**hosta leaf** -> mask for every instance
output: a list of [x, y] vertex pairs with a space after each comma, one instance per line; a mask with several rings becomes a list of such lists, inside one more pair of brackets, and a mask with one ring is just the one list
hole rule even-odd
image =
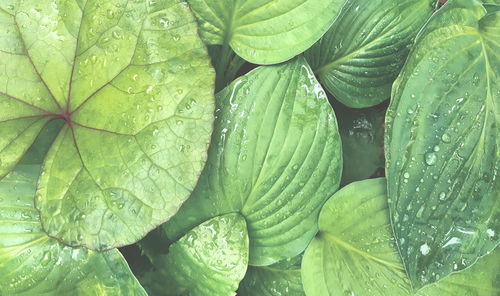
[[280, 1], [266, 0], [189, 0], [190, 7], [198, 18], [200, 25], [200, 33], [206, 44], [222, 44], [229, 45], [240, 56], [246, 60], [258, 64], [272, 64], [286, 61], [299, 54], [315, 43], [328, 29], [337, 15], [344, 0], [284, 0]]
[[338, 188], [341, 172], [341, 145], [334, 113], [322, 90], [304, 59], [300, 57], [284, 64], [257, 68], [234, 82], [217, 95], [216, 122], [207, 165], [193, 194], [173, 219], [165, 225], [168, 237], [173, 241], [201, 222], [218, 215], [233, 212], [239, 212], [246, 218], [250, 241], [250, 265], [268, 265], [297, 255], [303, 251], [317, 230], [317, 213], [324, 202]]
[[437, 0], [347, 0], [338, 17], [328, 32], [307, 52], [306, 56], [315, 73], [327, 90], [345, 105], [355, 108], [360, 108], [373, 106], [389, 98], [392, 84], [396, 78], [405, 61], [414, 38], [431, 14], [437, 3]]
[[500, 163], [499, 138], [500, 65], [498, 37], [500, 33], [500, 13], [486, 14], [479, 0], [450, 0], [429, 22], [419, 36], [414, 49], [393, 90], [393, 100], [386, 117], [386, 149], [388, 184], [392, 220], [405, 267], [415, 288], [431, 283], [454, 271], [462, 269], [475, 263], [477, 259], [494, 249], [500, 242], [500, 180], [497, 175]]
[[302, 263], [302, 276], [305, 293], [310, 296], [341, 295], [404, 295], [407, 291], [407, 282], [403, 267], [392, 237], [387, 203], [386, 182], [384, 178], [378, 178], [352, 183], [343, 188], [329, 199], [320, 212], [319, 221], [319, 232], [306, 250]]
[[255, 267], [251, 266], [248, 269], [244, 279], [240, 284], [238, 291], [238, 295], [245, 296], [304, 296], [305, 294], [302, 285], [301, 274], [300, 270], [301, 266], [302, 254], [293, 258], [290, 258], [272, 265], [268, 266]]
[[247, 269], [248, 261], [248, 235], [244, 218], [240, 215], [234, 213], [213, 218], [199, 225], [190, 231], [178, 241], [171, 245], [168, 254], [155, 257], [153, 262], [161, 274], [155, 278], [163, 281], [165, 289], [161, 295], [188, 295], [197, 296], [216, 295], [220, 296], [227, 295], [234, 295], [239, 283], [243, 278]]
[[321, 210], [319, 224], [320, 232], [307, 249], [302, 262], [302, 277], [305, 290], [308, 296], [344, 295], [423, 296], [453, 296], [457, 295], [488, 296], [498, 295], [500, 291], [500, 277], [498, 271], [500, 267], [500, 248], [483, 258], [475, 265], [465, 270], [450, 275], [413, 293], [392, 237], [387, 199], [385, 179], [373, 179], [353, 183], [345, 187], [333, 196]]
[[0, 295], [121, 295], [147, 295], [144, 291], [131, 272], [125, 260], [117, 250], [113, 250], [99, 253], [82, 248], [72, 248], [64, 245], [46, 235], [41, 228], [39, 215], [33, 204], [40, 165], [20, 165], [0, 182]]
[[366, 179], [374, 175], [378, 172], [383, 172], [385, 160], [383, 150], [383, 125], [385, 116], [386, 106], [378, 106], [367, 109], [355, 109], [349, 108], [331, 99], [337, 117], [340, 135], [342, 140], [343, 162], [343, 167], [341, 187], [352, 182]]
[[0, 122], [0, 178], [6, 175], [19, 160], [45, 125], [52, 119], [61, 118], [66, 121], [46, 157], [38, 185], [36, 206], [41, 213], [44, 231], [68, 244], [102, 250], [135, 242], [152, 229], [171, 217], [190, 194], [204, 165], [213, 119], [213, 70], [210, 66], [205, 47], [197, 36], [196, 21], [189, 11], [186, 3], [178, 0], [154, 1], [76, 1], [66, 0], [14, 1], [0, 0]]

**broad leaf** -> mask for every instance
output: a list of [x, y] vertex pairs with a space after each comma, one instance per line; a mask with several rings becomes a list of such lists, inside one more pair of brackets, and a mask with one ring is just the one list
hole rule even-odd
[[248, 235], [244, 218], [238, 214], [229, 214], [216, 217], [201, 224], [191, 230], [182, 238], [170, 246], [168, 254], [156, 256], [153, 261], [160, 274], [154, 277], [163, 283], [164, 291], [160, 295], [190, 295], [194, 296], [217, 295], [234, 295], [239, 283], [243, 278], [247, 269], [248, 261]]
[[248, 269], [244, 279], [240, 284], [238, 291], [238, 295], [245, 296], [286, 296], [304, 296], [305, 294], [302, 285], [301, 274], [300, 270], [301, 266], [302, 254], [293, 258], [290, 258], [269, 266], [256, 267], [250, 266]]
[[20, 1], [0, 0], [0, 145], [0, 178], [10, 172], [50, 119], [61, 118], [66, 121], [45, 160], [38, 186], [36, 206], [40, 210], [45, 232], [67, 244], [102, 250], [135, 242], [152, 229], [171, 217], [190, 194], [204, 165], [213, 121], [213, 70], [210, 66], [205, 47], [197, 36], [196, 21], [189, 11], [186, 3], [178, 0], [156, 1], [82, 1], [60, 0]]
[[412, 292], [392, 236], [387, 200], [385, 179], [373, 179], [350, 184], [334, 195], [325, 205], [320, 214], [319, 226], [320, 232], [307, 249], [302, 262], [302, 277], [305, 290], [308, 296], [344, 295], [401, 296], [409, 295], [424, 296], [450, 296], [463, 295], [494, 296], [500, 293], [500, 280], [498, 272], [500, 268], [500, 249], [485, 257], [472, 267], [450, 275], [436, 283], [429, 285], [418, 291]]
[[147, 295], [144, 291], [131, 272], [126, 262], [117, 250], [98, 253], [82, 248], [72, 248], [64, 245], [46, 235], [41, 228], [39, 215], [33, 204], [40, 165], [20, 165], [0, 182], [0, 295], [133, 295]]
[[367, 109], [351, 109], [331, 99], [337, 117], [340, 135], [342, 140], [343, 162], [343, 167], [341, 187], [352, 182], [366, 179], [383, 171], [385, 167], [385, 159], [383, 151], [383, 125], [385, 116], [386, 106], [378, 106]]
[[497, 176], [500, 163], [499, 105], [500, 97], [500, 45], [497, 40], [500, 33], [500, 13], [485, 15], [485, 10], [479, 1], [461, 0], [450, 0], [433, 17], [422, 32], [408, 61], [393, 89], [393, 100], [386, 117], [386, 149], [388, 184], [392, 220], [405, 267], [415, 288], [431, 283], [454, 271], [462, 269], [475, 263], [477, 259], [495, 248], [500, 242], [500, 180]]
[[191, 8], [199, 20], [201, 37], [208, 44], [219, 44], [230, 47], [240, 56], [246, 60], [258, 64], [270, 64], [284, 62], [303, 52], [316, 42], [328, 29], [337, 15], [344, 0], [284, 0], [280, 1], [266, 0], [188, 0]]
[[238, 79], [217, 95], [216, 122], [207, 165], [194, 192], [175, 217], [165, 225], [168, 236], [173, 242], [187, 231], [205, 220], [225, 213], [240, 212], [246, 219], [250, 240], [250, 265], [268, 265], [300, 254], [317, 231], [317, 213], [325, 201], [338, 188], [341, 172], [341, 145], [335, 116], [323, 91], [303, 58], [299, 57], [287, 63], [275, 66], [260, 67]]
[[437, 0], [347, 0], [338, 17], [328, 32], [306, 54], [308, 61], [316, 74], [326, 89], [345, 105], [355, 108], [360, 108], [373, 106], [389, 98], [392, 84], [399, 73], [405, 61], [414, 38], [432, 13], [437, 4]]

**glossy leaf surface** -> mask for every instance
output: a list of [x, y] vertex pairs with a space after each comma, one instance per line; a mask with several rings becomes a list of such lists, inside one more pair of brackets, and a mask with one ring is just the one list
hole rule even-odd
[[0, 295], [130, 295], [147, 295], [131, 272], [125, 260], [117, 250], [113, 250], [100, 253], [94, 252], [84, 248], [73, 248], [66, 246], [47, 236], [41, 228], [39, 215], [33, 204], [37, 180], [41, 165], [20, 165], [0, 182]]
[[216, 122], [207, 165], [194, 192], [175, 217], [165, 225], [168, 237], [174, 241], [202, 221], [225, 213], [240, 212], [246, 218], [250, 241], [250, 265], [268, 265], [300, 254], [317, 231], [317, 213], [324, 202], [338, 187], [341, 174], [341, 145], [335, 116], [322, 89], [304, 59], [300, 57], [281, 65], [260, 67], [235, 81], [217, 95]]
[[161, 275], [155, 278], [163, 282], [164, 289], [162, 295], [190, 295], [195, 296], [222, 295], [235, 295], [239, 283], [243, 278], [247, 269], [248, 261], [248, 235], [244, 218], [238, 214], [229, 214], [213, 218], [197, 226], [176, 242], [170, 246], [168, 255], [154, 257], [153, 263], [158, 269]]
[[302, 254], [293, 258], [290, 258], [269, 266], [264, 266], [258, 267], [250, 266], [248, 269], [244, 279], [240, 284], [238, 291], [238, 295], [245, 296], [304, 296], [305, 294], [302, 285], [301, 272], [300, 270], [301, 266]]
[[310, 47], [327, 31], [337, 15], [344, 0], [284, 0], [280, 1], [262, 0], [188, 0], [191, 8], [199, 20], [201, 37], [208, 44], [228, 44], [240, 56], [250, 62], [258, 64], [272, 64], [287, 61]]
[[302, 274], [305, 291], [309, 296], [344, 295], [423, 296], [452, 296], [459, 295], [482, 296], [495, 296], [500, 292], [500, 278], [498, 272], [500, 265], [500, 249], [479, 260], [477, 264], [465, 270], [450, 275], [436, 283], [431, 284], [418, 291], [413, 292], [407, 278], [395, 244], [391, 234], [385, 179], [373, 179], [353, 183], [343, 188], [326, 203], [320, 214], [320, 232], [307, 249], [302, 262]]
[[171, 217], [190, 194], [204, 165], [213, 122], [213, 87], [214, 75], [204, 46], [197, 35], [196, 23], [185, 2], [175, 0], [159, 1], [76, 1], [66, 0], [14, 1], [0, 0], [0, 135], [0, 178], [6, 175], [19, 160], [45, 125], [53, 118], [61, 118], [66, 121], [45, 160], [38, 186], [36, 207], [40, 210], [44, 229], [50, 236], [56, 237], [68, 244], [102, 250], [135, 242], [152, 229]]
[[344, 5], [337, 19], [329, 30], [306, 54], [308, 61], [324, 87], [340, 101], [349, 107], [358, 108], [374, 106], [389, 98], [392, 84], [396, 78], [406, 59], [415, 36], [430, 16], [436, 5], [437, 0], [347, 0]]
[[497, 176], [500, 163], [499, 151], [500, 141], [499, 132], [500, 66], [498, 37], [500, 33], [500, 13], [485, 15], [485, 10], [479, 1], [453, 0], [447, 2], [422, 31], [408, 62], [394, 86], [393, 98], [386, 117], [386, 149], [388, 184], [392, 220], [405, 267], [415, 288], [434, 282], [450, 273], [470, 266], [500, 243], [500, 180]]

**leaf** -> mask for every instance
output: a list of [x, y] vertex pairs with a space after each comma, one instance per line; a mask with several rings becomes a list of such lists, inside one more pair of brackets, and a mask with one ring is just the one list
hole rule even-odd
[[428, 296], [447, 296], [464, 295], [493, 296], [499, 293], [500, 279], [497, 271], [500, 267], [500, 248], [483, 258], [475, 265], [465, 270], [447, 276], [436, 283], [431, 284], [416, 292], [412, 292], [391, 233], [385, 179], [379, 178], [352, 183], [342, 189], [329, 199], [321, 211], [319, 221], [320, 232], [307, 248], [302, 263], [302, 278], [306, 294], [310, 296], [321, 295], [364, 295], [403, 296], [407, 295]]
[[452, 0], [442, 7], [433, 17], [420, 34], [414, 49], [393, 89], [393, 99], [387, 113], [386, 124], [386, 150], [388, 185], [392, 221], [405, 267], [415, 289], [433, 282], [452, 272], [474, 264], [480, 258], [500, 244], [500, 180], [496, 175], [500, 164], [499, 138], [500, 63], [498, 57], [500, 50], [497, 37], [500, 33], [500, 13], [485, 15], [485, 11], [479, 1]]
[[40, 165], [20, 165], [0, 182], [0, 295], [134, 295], [147, 295], [131, 272], [125, 260], [117, 250], [98, 253], [82, 248], [73, 248], [66, 246], [47, 236], [41, 228], [39, 214], [33, 206], [33, 202]]
[[336, 114], [339, 126], [339, 130], [342, 141], [343, 161], [343, 167], [341, 187], [353, 182], [369, 178], [378, 172], [383, 171], [385, 167], [385, 159], [383, 151], [383, 126], [386, 108], [385, 106], [378, 106], [367, 109], [352, 109], [332, 100], [331, 101]]
[[319, 218], [319, 232], [306, 250], [302, 263], [302, 277], [305, 293], [310, 296], [319, 295], [364, 295], [368, 293], [373, 296], [405, 295], [408, 288], [403, 267], [392, 237], [388, 211], [386, 188], [386, 182], [384, 178], [378, 178], [352, 183], [343, 188], [331, 197], [322, 208]]
[[376, 0], [372, 1], [358, 0], [348, 0], [344, 5], [337, 19], [329, 30], [311, 49], [306, 52], [306, 57], [314, 72], [327, 90], [345, 105], [354, 108], [362, 108], [376, 105], [389, 98], [392, 84], [399, 73], [405, 61], [414, 38], [431, 14], [436, 5], [437, 0]]
[[174, 241], [198, 224], [212, 217], [233, 212], [240, 212], [246, 219], [250, 241], [250, 265], [268, 265], [300, 254], [317, 231], [317, 213], [324, 202], [338, 187], [341, 174], [341, 145], [334, 113], [323, 91], [303, 58], [299, 57], [287, 63], [274, 66], [260, 67], [235, 81], [216, 96], [216, 121], [207, 165], [193, 194], [175, 217], [164, 226], [169, 240]]
[[181, 204], [190, 194], [204, 165], [213, 122], [213, 92], [214, 70], [210, 67], [205, 46], [197, 36], [196, 22], [185, 2], [177, 0], [155, 1], [129, 1], [123, 0], [103, 1], [12, 1], [0, 0], [0, 135], [0, 178], [6, 175], [20, 159], [46, 124], [54, 119], [64, 119], [65, 123], [45, 158], [37, 193], [36, 206], [41, 213], [44, 231], [69, 245], [101, 250], [133, 243], [176, 213]]
[[301, 296], [305, 295], [302, 285], [300, 267], [302, 256], [302, 254], [293, 258], [290, 258], [272, 265], [268, 266], [255, 267], [251, 266], [248, 269], [244, 279], [240, 284], [238, 295], [245, 296], [273, 296], [277, 295], [296, 296]]
[[303, 52], [317, 41], [328, 29], [334, 20], [344, 0], [284, 0], [280, 1], [266, 0], [188, 0], [191, 8], [197, 17], [200, 24], [200, 33], [203, 40], [208, 44], [219, 44], [229, 46], [240, 56], [247, 61], [258, 64], [273, 64], [286, 61]]
[[162, 276], [157, 276], [157, 279], [162, 281], [168, 289], [163, 291], [162, 295], [201, 295], [234, 295], [239, 283], [243, 278], [247, 269], [248, 261], [248, 235], [244, 218], [238, 214], [234, 213], [213, 218], [197, 226], [170, 247], [168, 254], [155, 257], [153, 263], [159, 270]]

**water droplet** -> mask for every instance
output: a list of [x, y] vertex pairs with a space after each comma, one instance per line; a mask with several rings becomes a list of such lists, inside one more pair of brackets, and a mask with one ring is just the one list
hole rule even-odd
[[437, 157], [435, 153], [434, 152], [430, 152], [425, 154], [425, 163], [430, 166], [435, 165], [437, 161]]
[[46, 251], [46, 253], [45, 251], [40, 262], [42, 265], [46, 265], [50, 262], [51, 258], [51, 253], [50, 251]]
[[159, 134], [159, 130], [158, 129], [154, 129], [153, 134], [152, 132], [153, 136], [157, 136]]
[[431, 249], [427, 244], [428, 243], [424, 243], [424, 244], [420, 246], [420, 250], [421, 252], [424, 256], [429, 254], [429, 253]]
[[114, 14], [113, 10], [109, 9], [107, 11], [107, 18], [111, 19], [114, 18]]
[[403, 176], [404, 176], [405, 179], [408, 179], [410, 176], [411, 175], [407, 172], [405, 172]]
[[439, 195], [439, 199], [441, 200], [445, 200], [446, 198], [446, 193], [445, 192], [441, 192]]
[[443, 134], [441, 138], [444, 143], [449, 143], [451, 140], [449, 135], [445, 133], [446, 134]]
[[177, 42], [178, 41], [181, 39], [181, 36], [177, 34], [173, 36], [173, 40]]

